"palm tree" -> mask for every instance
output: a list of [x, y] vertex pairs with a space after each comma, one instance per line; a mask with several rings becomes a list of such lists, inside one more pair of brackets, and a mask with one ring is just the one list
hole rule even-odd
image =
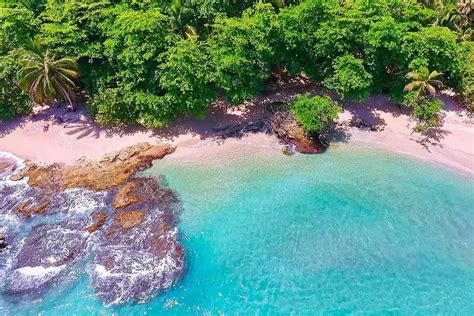
[[417, 99], [421, 93], [428, 94], [432, 96], [436, 94], [436, 87], [442, 87], [443, 83], [439, 80], [435, 79], [443, 74], [436, 71], [433, 71], [430, 73], [427, 67], [420, 67], [419, 71], [412, 71], [407, 74], [405, 78], [412, 80], [411, 82], [404, 87], [404, 91], [411, 91], [418, 90]]
[[474, 4], [472, 0], [459, 0], [457, 6], [459, 12], [464, 15], [470, 18], [471, 22], [473, 18], [472, 15], [472, 11], [474, 11]]
[[286, 1], [284, 0], [267, 0], [263, 2], [267, 2], [271, 4], [277, 9], [278, 9], [278, 10], [287, 6]]
[[194, 38], [198, 36], [197, 29], [189, 23], [193, 20], [196, 13], [193, 8], [182, 0], [173, 0], [172, 4], [170, 8], [170, 14], [172, 21], [172, 25], [173, 29], [179, 33], [183, 38]]
[[457, 5], [451, 1], [439, 1], [435, 10], [436, 14], [436, 18], [434, 24], [437, 25], [453, 28], [454, 25], [456, 25], [460, 18], [460, 14], [457, 9]]
[[20, 49], [14, 53], [20, 67], [17, 77], [18, 84], [24, 91], [28, 93], [34, 102], [39, 103], [43, 103], [61, 97], [68, 102], [70, 107], [74, 110], [73, 99], [74, 94], [73, 90], [76, 86], [74, 80], [79, 77], [78, 65], [75, 59], [67, 57], [59, 59], [48, 50], [44, 52], [38, 44], [34, 44], [29, 50], [25, 49]]

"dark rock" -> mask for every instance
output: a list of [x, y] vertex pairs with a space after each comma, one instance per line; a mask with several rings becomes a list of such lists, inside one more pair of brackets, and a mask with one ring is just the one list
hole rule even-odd
[[311, 154], [322, 153], [327, 149], [327, 145], [323, 143], [317, 135], [310, 137], [297, 123], [292, 112], [288, 111], [280, 111], [274, 113], [269, 125], [268, 133], [277, 136], [282, 143], [286, 145], [286, 152], [290, 153], [293, 149], [300, 153], [307, 154]]
[[128, 192], [138, 196], [138, 202], [124, 209], [115, 210], [114, 220], [101, 239], [90, 274], [91, 274], [92, 286], [99, 297], [108, 303], [123, 303], [133, 301], [147, 301], [159, 292], [169, 288], [180, 278], [185, 268], [184, 251], [177, 238], [177, 229], [175, 224], [179, 203], [172, 191], [161, 187], [155, 178], [133, 178], [136, 189]]
[[384, 129], [384, 125], [378, 124], [369, 124], [360, 119], [353, 119], [349, 121], [348, 125], [362, 129], [364, 129], [377, 132], [385, 130]]
[[58, 115], [54, 115], [53, 118], [54, 123], [58, 124], [62, 124], [64, 123], [64, 119], [60, 116]]
[[0, 252], [4, 251], [7, 248], [8, 244], [7, 244], [5, 236], [2, 234], [0, 234]]
[[224, 139], [229, 138], [239, 138], [243, 136], [247, 133], [255, 133], [262, 132], [266, 130], [267, 126], [266, 122], [263, 120], [256, 120], [258, 121], [253, 121], [242, 123], [215, 128], [213, 128], [213, 131], [217, 132], [218, 138]]
[[23, 293], [38, 290], [50, 284], [73, 263], [84, 255], [86, 247], [87, 235], [79, 230], [73, 230], [68, 228], [63, 224], [58, 225], [41, 225], [34, 228], [26, 239], [22, 248], [18, 255], [17, 262], [14, 269], [10, 275], [6, 291], [10, 293]]

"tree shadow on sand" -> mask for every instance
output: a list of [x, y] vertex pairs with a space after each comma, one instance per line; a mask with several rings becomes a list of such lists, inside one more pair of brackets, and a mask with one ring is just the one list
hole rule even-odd
[[380, 112], [387, 113], [393, 117], [398, 117], [401, 115], [408, 115], [410, 110], [389, 99], [389, 97], [385, 95], [373, 95], [363, 102], [359, 102], [350, 100], [341, 102], [346, 110], [351, 113], [353, 121], [361, 121], [365, 126], [384, 127], [386, 124], [385, 120], [381, 117]]
[[344, 124], [338, 124], [330, 129], [328, 132], [323, 135], [324, 140], [329, 143], [341, 143], [348, 144], [352, 136], [351, 132], [350, 134], [351, 129], [350, 127]]
[[436, 127], [438, 128], [431, 128], [423, 135], [417, 139], [415, 141], [420, 144], [423, 148], [429, 152], [431, 152], [430, 148], [431, 146], [436, 147], [442, 148], [444, 147], [442, 143], [442, 142], [447, 135], [451, 134], [453, 133], [449, 131], [440, 127]]
[[65, 125], [64, 128], [69, 130], [65, 134], [72, 135], [76, 135], [76, 139], [81, 139], [88, 136], [93, 137], [97, 139], [100, 137], [101, 128], [99, 127], [94, 123], [86, 122], [82, 122], [84, 123], [79, 123], [69, 124]]

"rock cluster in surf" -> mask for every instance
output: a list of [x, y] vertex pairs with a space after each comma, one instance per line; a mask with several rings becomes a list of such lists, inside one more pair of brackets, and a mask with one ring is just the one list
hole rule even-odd
[[60, 284], [82, 273], [83, 268], [89, 273], [92, 287], [97, 295], [108, 304], [130, 302], [143, 302], [173, 285], [181, 276], [185, 268], [184, 251], [178, 240], [176, 220], [179, 203], [173, 191], [165, 188], [154, 177], [134, 176], [136, 171], [150, 166], [153, 161], [173, 152], [174, 146], [152, 146], [146, 143], [141, 143], [107, 155], [97, 161], [81, 158], [73, 167], [57, 164], [44, 166], [31, 163], [21, 166], [22, 162], [11, 157], [0, 157], [0, 214], [2, 218], [0, 233], [6, 236], [8, 247], [0, 255], [0, 286], [6, 294], [14, 295], [41, 291]]

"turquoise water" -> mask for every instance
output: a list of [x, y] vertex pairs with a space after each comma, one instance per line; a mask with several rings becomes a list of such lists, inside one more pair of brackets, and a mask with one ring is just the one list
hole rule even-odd
[[191, 313], [199, 315], [238, 314], [312, 314], [316, 312], [342, 314], [358, 311], [370, 313], [449, 313], [474, 315], [474, 181], [437, 167], [378, 151], [350, 149], [343, 147], [323, 155], [311, 156], [296, 155], [289, 157], [276, 153], [249, 152], [192, 160], [174, 159], [172, 155], [159, 162], [146, 173], [162, 176], [167, 185], [177, 191], [183, 202], [180, 226], [183, 243], [187, 251], [188, 271], [184, 279], [170, 291], [145, 304], [105, 307], [92, 295], [86, 277], [51, 291], [33, 303], [25, 301], [10, 302], [0, 301], [0, 314], [34, 314], [44, 311], [46, 315], [79, 314], [139, 314], [182, 315]]

